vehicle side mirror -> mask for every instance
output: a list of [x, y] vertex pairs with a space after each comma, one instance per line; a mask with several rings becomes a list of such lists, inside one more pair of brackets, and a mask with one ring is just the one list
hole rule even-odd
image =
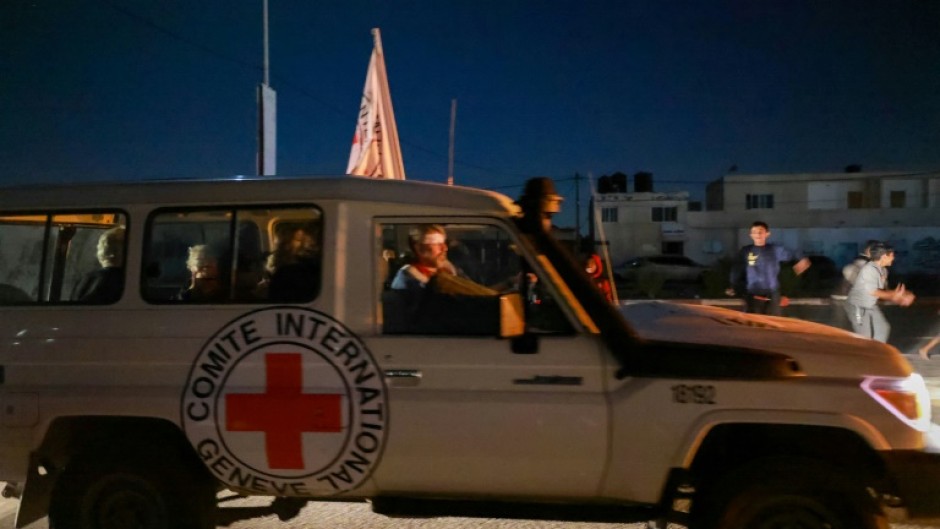
[[499, 295], [499, 302], [500, 322], [499, 337], [504, 338], [510, 338], [523, 335], [525, 331], [525, 322], [523, 301], [520, 293], [515, 292]]

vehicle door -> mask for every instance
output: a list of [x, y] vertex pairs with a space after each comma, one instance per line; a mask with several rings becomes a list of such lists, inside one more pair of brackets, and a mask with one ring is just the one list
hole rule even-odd
[[[584, 497], [596, 495], [607, 459], [608, 421], [602, 350], [597, 334], [586, 333], [560, 298], [557, 282], [533, 259], [522, 261], [518, 241], [506, 227], [484, 219], [381, 219], [376, 222], [376, 307], [381, 325], [368, 345], [385, 374], [389, 398], [388, 435], [382, 460], [373, 476], [382, 492], [545, 497]], [[415, 265], [423, 228], [436, 223], [446, 232], [447, 256], [463, 289], [478, 296], [450, 305], [420, 304], [431, 286], [418, 287], [414, 293], [402, 290], [399, 276]], [[517, 291], [525, 297], [528, 331], [535, 336], [535, 347], [519, 347], [519, 339], [499, 339], [499, 293]]]

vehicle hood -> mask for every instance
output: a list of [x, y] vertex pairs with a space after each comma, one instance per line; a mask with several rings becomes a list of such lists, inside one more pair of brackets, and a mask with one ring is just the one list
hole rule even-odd
[[619, 308], [640, 339], [653, 342], [708, 345], [711, 352], [717, 347], [739, 348], [786, 355], [796, 361], [803, 372], [808, 376], [858, 377], [867, 375], [906, 376], [912, 372], [911, 366], [894, 347], [827, 325], [791, 318], [752, 314], [711, 306], [652, 301], [624, 304]]

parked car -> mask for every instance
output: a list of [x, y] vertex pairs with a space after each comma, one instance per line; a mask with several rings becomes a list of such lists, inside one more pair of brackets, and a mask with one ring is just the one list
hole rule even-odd
[[[832, 259], [823, 255], [807, 255], [806, 258], [810, 261], [811, 265], [799, 278], [791, 295], [796, 295], [817, 297], [821, 296], [825, 297], [835, 292], [843, 280], [841, 269]], [[784, 266], [791, 266], [795, 264], [796, 260], [787, 262]]]
[[814, 275], [820, 282], [824, 283], [828, 286], [834, 286], [838, 281], [842, 279], [842, 274], [841, 269], [831, 258], [821, 255], [808, 255], [807, 257], [811, 263], [811, 267], [804, 273], [808, 273], [814, 271]]
[[657, 256], [649, 256], [637, 257], [628, 261], [623, 265], [614, 270], [621, 279], [629, 282], [636, 281], [641, 271], [649, 270], [662, 276], [666, 281], [679, 282], [700, 282], [707, 267], [696, 262], [686, 256], [676, 255], [661, 255]]

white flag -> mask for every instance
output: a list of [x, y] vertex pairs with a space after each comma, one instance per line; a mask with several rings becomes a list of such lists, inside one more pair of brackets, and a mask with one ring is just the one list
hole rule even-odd
[[347, 168], [347, 174], [389, 179], [405, 179], [405, 175], [395, 119], [391, 100], [379, 29], [375, 27], [372, 31], [374, 39], [374, 46], [368, 69], [357, 123]]

